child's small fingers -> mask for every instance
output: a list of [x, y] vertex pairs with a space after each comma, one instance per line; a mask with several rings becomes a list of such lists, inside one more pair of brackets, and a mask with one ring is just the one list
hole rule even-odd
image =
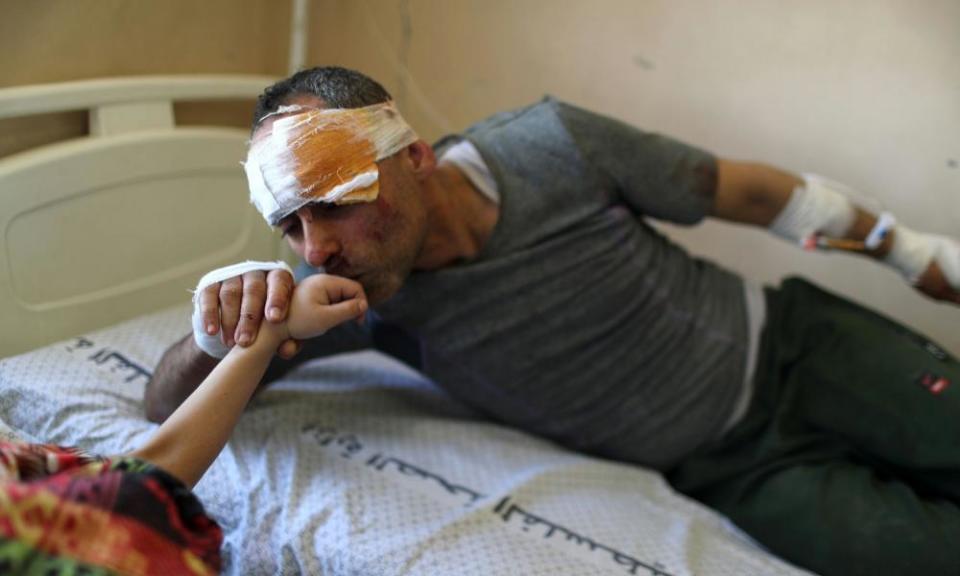
[[353, 299], [365, 299], [365, 294], [362, 286], [360, 283], [350, 279], [336, 276], [328, 276], [325, 287], [328, 298], [330, 302], [334, 302], [345, 301]]
[[365, 313], [367, 306], [366, 299], [351, 299], [331, 304], [326, 307], [326, 312], [331, 323], [331, 327], [355, 318]]

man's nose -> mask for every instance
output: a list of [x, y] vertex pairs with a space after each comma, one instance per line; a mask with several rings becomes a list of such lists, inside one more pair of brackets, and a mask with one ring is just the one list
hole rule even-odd
[[303, 222], [304, 238], [304, 259], [311, 267], [325, 267], [331, 258], [339, 254], [341, 250], [341, 246], [339, 242], [329, 230], [319, 222]]

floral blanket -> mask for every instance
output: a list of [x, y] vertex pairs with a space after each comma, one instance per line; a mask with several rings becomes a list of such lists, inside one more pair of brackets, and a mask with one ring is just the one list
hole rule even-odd
[[141, 460], [123, 457], [113, 459], [89, 455], [77, 449], [54, 446], [0, 441], [0, 574], [88, 574], [92, 575], [125, 574], [145, 575], [216, 574], [220, 569], [221, 528], [205, 513], [200, 501], [180, 481], [158, 468]]

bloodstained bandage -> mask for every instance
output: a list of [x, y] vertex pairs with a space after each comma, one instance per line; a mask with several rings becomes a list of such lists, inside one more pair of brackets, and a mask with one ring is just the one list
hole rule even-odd
[[358, 109], [321, 109], [299, 106], [284, 106], [271, 115], [281, 115], [273, 124], [269, 132], [252, 142], [244, 165], [249, 184], [251, 201], [271, 226], [276, 226], [280, 220], [308, 203], [319, 202], [342, 204], [374, 201], [379, 193], [377, 161], [390, 156], [417, 140], [417, 135], [403, 119], [392, 102], [387, 102]]

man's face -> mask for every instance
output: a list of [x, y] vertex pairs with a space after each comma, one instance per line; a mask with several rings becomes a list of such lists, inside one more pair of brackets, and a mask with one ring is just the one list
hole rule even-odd
[[[281, 221], [278, 226], [293, 250], [311, 266], [324, 268], [327, 273], [351, 278], [361, 283], [371, 304], [376, 305], [388, 299], [400, 288], [412, 269], [422, 247], [426, 231], [426, 214], [418, 181], [414, 176], [407, 151], [403, 151], [377, 162], [379, 170], [379, 194], [376, 201], [344, 205], [321, 203], [308, 204]], [[255, 141], [272, 123], [265, 122], [253, 137]], [[293, 102], [298, 104], [317, 105], [314, 100]]]

